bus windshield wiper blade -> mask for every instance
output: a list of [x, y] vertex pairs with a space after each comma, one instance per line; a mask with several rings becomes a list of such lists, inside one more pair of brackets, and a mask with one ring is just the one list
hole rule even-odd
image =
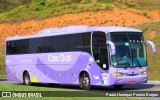
[[138, 60], [139, 59], [135, 58], [138, 63], [138, 64], [141, 68], [142, 66]]

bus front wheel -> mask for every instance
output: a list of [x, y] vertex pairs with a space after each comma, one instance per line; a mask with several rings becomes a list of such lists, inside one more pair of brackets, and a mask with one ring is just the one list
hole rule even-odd
[[23, 76], [23, 84], [26, 85], [31, 85], [30, 76], [28, 72], [25, 72]]
[[89, 76], [87, 73], [84, 73], [80, 80], [81, 81], [81, 85], [83, 89], [88, 90], [92, 89], [91, 88], [91, 84]]

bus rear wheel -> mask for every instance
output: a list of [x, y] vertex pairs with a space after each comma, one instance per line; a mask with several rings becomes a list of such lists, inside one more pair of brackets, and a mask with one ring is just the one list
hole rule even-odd
[[31, 85], [30, 76], [28, 72], [25, 72], [23, 76], [23, 84], [26, 85]]
[[86, 73], [84, 73], [82, 77], [80, 79], [81, 83], [80, 81], [80, 87], [81, 85], [83, 89], [86, 90], [90, 90], [91, 89], [91, 85], [89, 75]]

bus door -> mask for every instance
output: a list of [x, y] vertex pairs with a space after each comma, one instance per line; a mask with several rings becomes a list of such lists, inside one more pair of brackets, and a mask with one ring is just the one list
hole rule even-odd
[[109, 65], [108, 61], [109, 63], [108, 55], [108, 51], [109, 53], [108, 47], [106, 43], [106, 34], [103, 32], [94, 32], [92, 35], [92, 54], [97, 64], [100, 68], [101, 69], [99, 73], [100, 73], [101, 81], [102, 84], [108, 84], [109, 79], [108, 75], [109, 77], [108, 73]]

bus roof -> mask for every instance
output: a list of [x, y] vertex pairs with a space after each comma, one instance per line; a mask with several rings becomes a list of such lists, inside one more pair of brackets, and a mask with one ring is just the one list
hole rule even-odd
[[68, 27], [53, 28], [46, 29], [41, 31], [38, 33], [34, 35], [26, 36], [16, 36], [5, 39], [8, 40], [6, 41], [13, 40], [26, 39], [31, 38], [44, 37], [49, 36], [64, 35], [69, 34], [73, 34], [87, 32], [101, 31], [106, 33], [115, 32], [143, 32], [137, 29], [125, 27], [115, 26], [105, 26], [101, 27], [95, 26], [97, 27], [82, 26], [66, 26]]

